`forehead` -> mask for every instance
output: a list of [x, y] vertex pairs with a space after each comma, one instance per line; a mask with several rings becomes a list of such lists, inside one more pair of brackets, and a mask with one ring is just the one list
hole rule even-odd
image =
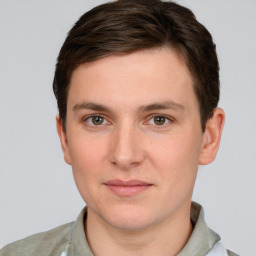
[[195, 98], [193, 87], [193, 83], [191, 75], [183, 60], [175, 51], [168, 48], [155, 48], [135, 52], [127, 54], [121, 54], [109, 56], [93, 62], [83, 64], [76, 68], [72, 75], [70, 85], [68, 97], [68, 105], [75, 104], [79, 101], [90, 100], [95, 100], [99, 103], [106, 103], [111, 104], [110, 99], [114, 100], [121, 105], [125, 103], [130, 104], [143, 103], [147, 104], [153, 101], [166, 100], [177, 101], [181, 103], [185, 101], [189, 98]]

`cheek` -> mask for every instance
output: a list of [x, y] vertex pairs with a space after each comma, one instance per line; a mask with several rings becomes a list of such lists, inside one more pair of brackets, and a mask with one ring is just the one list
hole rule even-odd
[[155, 169], [159, 170], [169, 181], [170, 182], [174, 180], [180, 182], [190, 179], [194, 179], [197, 172], [200, 153], [200, 143], [196, 140], [191, 136], [185, 139], [183, 135], [182, 137], [167, 138], [152, 144], [151, 147], [151, 152], [148, 154], [151, 156], [151, 160], [155, 166]]
[[94, 138], [88, 134], [75, 134], [75, 132], [72, 133], [76, 135], [71, 137], [70, 136], [69, 150], [72, 163], [72, 165], [77, 164], [90, 167], [96, 164], [97, 165], [100, 161], [99, 162], [100, 159], [105, 153], [106, 144], [103, 138]]
[[105, 162], [104, 160], [105, 158], [106, 152], [103, 140], [100, 144], [98, 140], [93, 140], [87, 136], [79, 136], [72, 139], [69, 145], [69, 151], [71, 159], [71, 163], [75, 180], [78, 186], [84, 186], [84, 183], [90, 185], [92, 180], [96, 178], [98, 173], [102, 169]]
[[94, 196], [97, 192], [98, 188], [98, 184], [100, 184], [101, 178], [98, 171], [102, 170], [102, 162], [100, 149], [95, 144], [91, 144], [88, 140], [80, 139], [76, 140], [74, 138], [69, 146], [70, 152], [71, 162], [73, 173], [74, 178], [77, 188], [83, 199], [87, 204], [90, 204], [92, 197], [98, 203], [96, 198]]

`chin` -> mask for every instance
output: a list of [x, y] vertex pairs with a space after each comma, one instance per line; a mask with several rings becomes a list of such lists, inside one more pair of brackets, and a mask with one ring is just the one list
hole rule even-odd
[[140, 216], [139, 218], [139, 215], [137, 218], [133, 218], [129, 217], [127, 218], [122, 218], [111, 220], [110, 221], [112, 222], [108, 223], [113, 227], [119, 230], [128, 231], [137, 231], [142, 230], [148, 227], [152, 223], [150, 223], [146, 220]]
[[116, 209], [111, 208], [114, 211], [109, 212], [108, 216], [105, 216], [105, 221], [109, 223], [108, 224], [117, 229], [127, 231], [132, 231], [141, 230], [146, 228], [151, 225], [154, 221], [148, 214], [152, 212], [146, 210], [141, 207], [134, 207], [128, 206], [130, 207], [116, 207]]

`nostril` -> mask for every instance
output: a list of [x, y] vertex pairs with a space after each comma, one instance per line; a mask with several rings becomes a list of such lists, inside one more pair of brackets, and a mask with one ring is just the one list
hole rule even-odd
[[140, 162], [133, 162], [117, 161], [111, 161], [112, 165], [115, 165], [113, 166], [117, 167], [122, 170], [130, 170], [135, 168], [140, 165]]
[[139, 165], [139, 162], [132, 162], [130, 165], [133, 167], [135, 167]]

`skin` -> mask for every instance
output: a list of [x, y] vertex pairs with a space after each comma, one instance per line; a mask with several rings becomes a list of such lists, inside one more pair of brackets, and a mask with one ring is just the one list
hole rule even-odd
[[[201, 131], [199, 105], [194, 93], [191, 75], [181, 58], [170, 48], [156, 48], [127, 54], [110, 56], [93, 62], [80, 65], [72, 74], [67, 104], [66, 132], [65, 133], [57, 116], [57, 128], [66, 162], [72, 166], [75, 181], [79, 191], [88, 208], [88, 212], [85, 230], [90, 247], [95, 255], [177, 255], [187, 242], [192, 231], [190, 220], [190, 211], [191, 199], [199, 164], [207, 164], [213, 161], [218, 150], [224, 121], [224, 112], [220, 108], [215, 109], [213, 117], [207, 122], [205, 133]], [[109, 186], [109, 182], [115, 180], [123, 182], [136, 180], [146, 183], [145, 187], [138, 186], [135, 188], [122, 186], [118, 187]]]

